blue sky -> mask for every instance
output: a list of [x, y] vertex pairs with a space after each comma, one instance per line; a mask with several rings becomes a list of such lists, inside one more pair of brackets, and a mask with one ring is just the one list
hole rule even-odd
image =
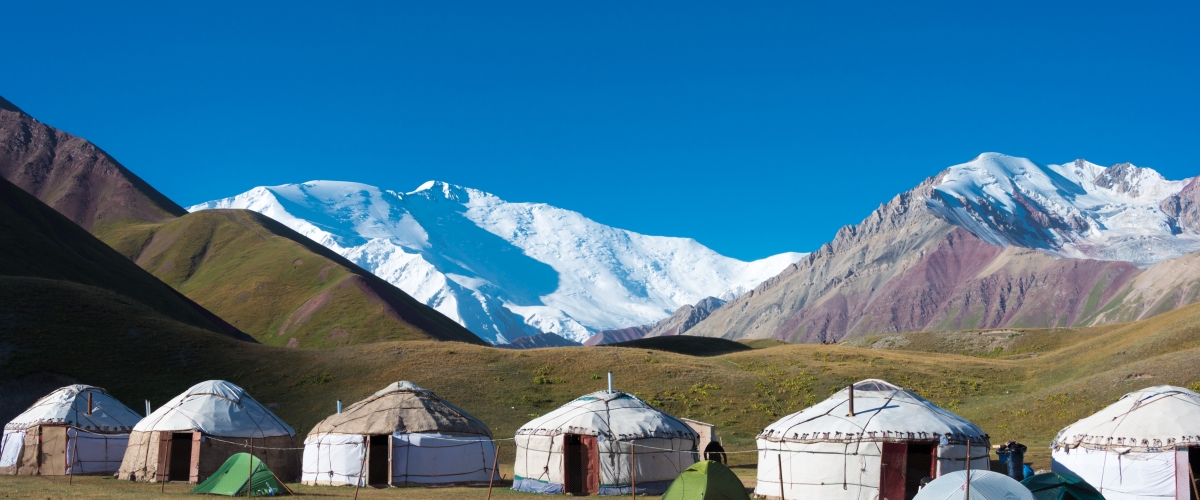
[[720, 252], [744, 259], [815, 248], [895, 195], [946, 167], [992, 150], [1054, 164], [1082, 157], [1103, 165], [1129, 161], [1177, 179], [1200, 174], [1194, 152], [1200, 132], [1200, 4], [1193, 2], [1118, 3], [837, 2], [721, 3], [687, 2], [394, 2], [366, 5], [338, 2], [125, 4], [16, 2], [4, 7], [6, 49], [0, 57], [0, 94], [48, 124], [90, 139], [183, 206], [240, 193], [252, 187], [318, 179], [352, 180], [405, 191], [433, 178], [489, 191], [511, 201], [539, 201], [575, 210], [603, 223], [649, 234], [692, 237]]

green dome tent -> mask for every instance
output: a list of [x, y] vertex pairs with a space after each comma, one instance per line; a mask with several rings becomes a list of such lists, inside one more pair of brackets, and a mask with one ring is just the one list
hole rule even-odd
[[675, 479], [666, 491], [661, 499], [665, 500], [749, 500], [744, 486], [738, 477], [729, 468], [718, 462], [706, 460], [694, 464], [688, 468]]
[[291, 491], [286, 488], [263, 462], [247, 453], [236, 453], [228, 458], [221, 467], [207, 479], [199, 484], [191, 492], [196, 493], [235, 496], [245, 495], [249, 485], [250, 491], [250, 496], [266, 496], [290, 495]]
[[1103, 496], [1092, 486], [1078, 477], [1057, 473], [1043, 473], [1032, 476], [1021, 481], [1034, 495], [1037, 500], [1104, 500]]

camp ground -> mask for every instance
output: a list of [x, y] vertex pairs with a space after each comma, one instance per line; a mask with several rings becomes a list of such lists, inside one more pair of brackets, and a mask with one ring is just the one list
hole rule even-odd
[[494, 468], [495, 448], [489, 428], [476, 418], [410, 382], [400, 380], [318, 423], [305, 440], [302, 482], [309, 485], [393, 485], [397, 486], [487, 484]]
[[895, 499], [913, 498], [923, 478], [934, 478], [966, 468], [969, 451], [972, 469], [989, 468], [989, 438], [979, 427], [907, 390], [881, 380], [868, 379], [855, 383], [823, 401], [771, 424], [758, 437], [758, 479], [755, 493], [768, 498], [811, 498], [834, 499], [885, 498]]
[[5, 425], [0, 450], [0, 474], [59, 475], [111, 474], [119, 468], [132, 429], [142, 417], [112, 397], [103, 389], [86, 385], [71, 385], [55, 390], [41, 399]]
[[515, 432], [516, 453], [513, 490], [540, 493], [628, 495], [635, 491], [642, 494], [662, 494], [679, 474], [696, 462], [696, 445], [698, 436], [692, 428], [677, 418], [659, 410], [633, 395], [611, 389], [585, 395], [529, 422]]
[[202, 482], [219, 469], [232, 454], [240, 452], [250, 452], [262, 458], [281, 479], [294, 481], [299, 478], [301, 454], [296, 442], [294, 430], [238, 386], [222, 380], [210, 380], [193, 386], [144, 418], [134, 428], [118, 474], [119, 479], [154, 482], [171, 481]]

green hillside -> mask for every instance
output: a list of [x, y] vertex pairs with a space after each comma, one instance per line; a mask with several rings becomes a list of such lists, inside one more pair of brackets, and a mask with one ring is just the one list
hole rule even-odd
[[244, 210], [206, 210], [159, 223], [143, 223], [112, 226], [99, 230], [96, 235], [141, 267], [264, 344], [310, 347], [336, 347], [384, 339], [401, 340], [429, 339], [484, 343], [478, 337], [448, 318], [330, 250], [262, 214]]
[[145, 271], [59, 213], [6, 180], [0, 178], [0, 276], [26, 276], [68, 281], [100, 287], [141, 303], [166, 316], [187, 324], [245, 338], [237, 330]]

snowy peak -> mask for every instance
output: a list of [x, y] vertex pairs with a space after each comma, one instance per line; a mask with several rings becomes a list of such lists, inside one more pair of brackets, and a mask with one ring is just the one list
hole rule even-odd
[[1081, 160], [1062, 165], [1041, 166], [1029, 160], [995, 153], [986, 153], [969, 162], [951, 167], [942, 172], [926, 205], [937, 215], [968, 230], [981, 239], [1002, 246], [1013, 245], [1040, 250], [1057, 256], [1127, 261], [1144, 266], [1200, 249], [1200, 236], [1190, 231], [1183, 232], [1174, 217], [1160, 208], [1166, 200], [1177, 195], [1190, 180], [1168, 181], [1154, 170], [1125, 163], [1106, 168]]
[[741, 295], [800, 259], [805, 254], [785, 253], [748, 263], [720, 255], [691, 239], [648, 236], [599, 224], [575, 212], [539, 203], [509, 203], [490, 193], [432, 180], [405, 194], [359, 183], [335, 181], [311, 181], [306, 183], [256, 188], [233, 197], [200, 204], [189, 209], [244, 208], [265, 214], [339, 253], [496, 344], [547, 331], [580, 342], [596, 331], [653, 323], [671, 315], [677, 308], [711, 296], [730, 298]]

